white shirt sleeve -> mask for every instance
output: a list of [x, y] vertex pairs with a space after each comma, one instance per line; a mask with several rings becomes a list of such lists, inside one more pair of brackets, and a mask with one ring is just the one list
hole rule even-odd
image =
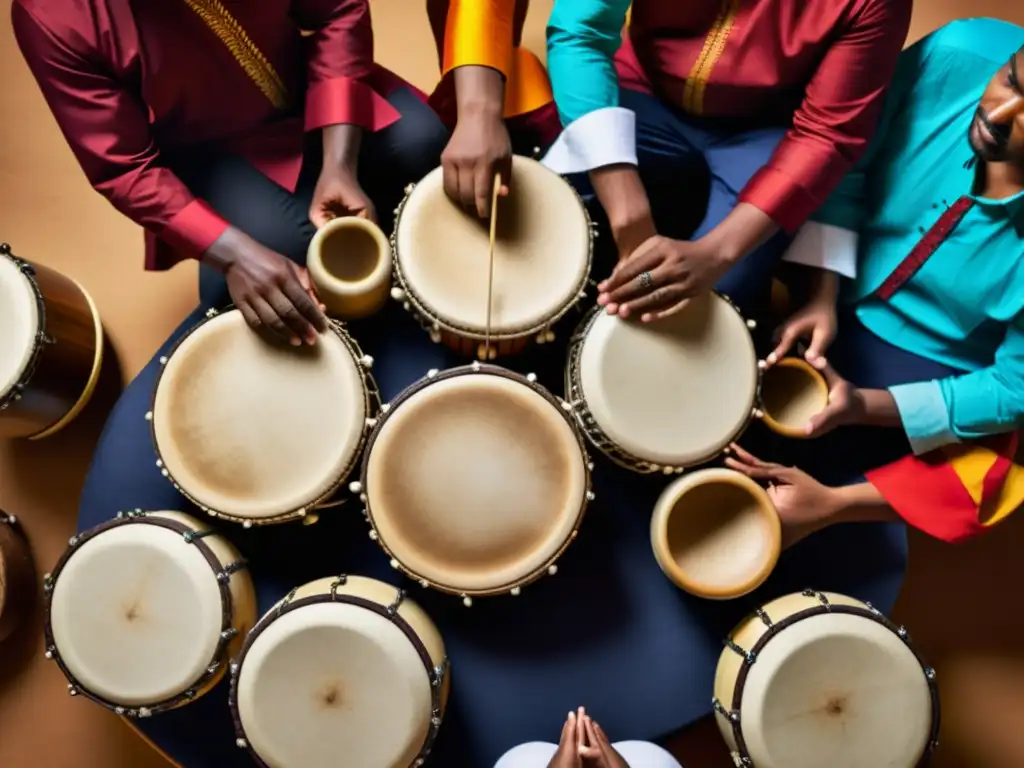
[[566, 126], [559, 137], [542, 159], [541, 163], [556, 173], [565, 175], [585, 172], [610, 165], [619, 164], [637, 165], [635, 130], [635, 115], [631, 110], [620, 107], [607, 107], [587, 113]]
[[859, 236], [855, 231], [813, 221], [809, 221], [800, 228], [783, 257], [783, 261], [828, 270], [851, 279], [856, 278]]

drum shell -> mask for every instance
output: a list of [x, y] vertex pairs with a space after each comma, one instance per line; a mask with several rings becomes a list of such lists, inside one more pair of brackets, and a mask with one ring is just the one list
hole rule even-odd
[[[372, 222], [358, 217], [346, 217], [329, 222], [317, 231], [308, 248], [307, 269], [321, 301], [326, 307], [328, 314], [343, 319], [355, 319], [364, 318], [376, 313], [385, 305], [390, 295], [392, 268], [391, 246], [387, 236]], [[325, 261], [324, 251], [327, 240], [346, 230], [358, 230], [375, 241], [377, 252], [377, 262], [368, 274], [354, 281], [347, 281], [333, 274]]]
[[0, 411], [0, 436], [14, 438], [43, 438], [63, 427], [85, 405], [92, 393], [102, 360], [103, 338], [100, 322], [90, 297], [77, 282], [48, 267], [21, 259], [25, 266], [21, 269], [32, 283], [45, 314], [45, 319], [41, 316], [34, 367], [29, 377], [22, 382], [21, 397], [10, 401], [6, 409]]
[[28, 614], [36, 593], [35, 573], [33, 561], [28, 543], [14, 519], [6, 516], [0, 511], [0, 644], [17, 630]]
[[[184, 534], [187, 530], [198, 534], [208, 529], [200, 521], [187, 514], [172, 511], [149, 512], [143, 517], [122, 517], [101, 525], [74, 538], [75, 544], [67, 549], [51, 573], [44, 576], [44, 589], [46, 596], [46, 622], [44, 631], [47, 645], [47, 657], [54, 660], [70, 683], [69, 690], [86, 697], [120, 715], [143, 716], [138, 710], [97, 696], [80, 684], [64, 663], [54, 639], [52, 620], [52, 596], [64, 567], [77, 548], [89, 537], [102, 535], [104, 531], [123, 525], [142, 524], [160, 524], [152, 521], [165, 521], [172, 532]], [[224, 585], [230, 597], [231, 626], [234, 630], [233, 636], [222, 648], [216, 659], [211, 659], [211, 668], [216, 662], [216, 670], [194, 683], [194, 696], [185, 696], [184, 691], [178, 696], [140, 709], [148, 709], [150, 714], [176, 709], [197, 699], [209, 692], [218, 684], [228, 670], [228, 663], [240, 650], [246, 636], [256, 622], [258, 604], [254, 585], [246, 568], [232, 572]], [[220, 571], [235, 563], [244, 562], [241, 554], [228, 540], [217, 534], [198, 537], [192, 546], [199, 545], [211, 554]], [[217, 579], [217, 574], [211, 564], [210, 579]]]

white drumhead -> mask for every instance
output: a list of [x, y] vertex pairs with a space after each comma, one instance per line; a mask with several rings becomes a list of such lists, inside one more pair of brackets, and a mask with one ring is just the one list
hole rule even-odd
[[752, 761], [760, 768], [913, 768], [922, 756], [930, 737], [932, 711], [929, 687], [921, 665], [907, 645], [891, 630], [867, 617], [838, 613], [828, 613], [802, 619], [781, 631], [765, 645], [748, 671], [740, 706], [742, 729]]
[[661, 465], [692, 466], [711, 459], [736, 438], [750, 418], [755, 401], [758, 379], [757, 359], [751, 335], [739, 313], [721, 297], [711, 294], [692, 300], [682, 312], [647, 325], [599, 312], [589, 329], [580, 354], [579, 382], [587, 408], [602, 431], [618, 446], [642, 460]]
[[50, 618], [54, 642], [63, 663], [85, 689], [112, 703], [127, 706], [151, 706], [181, 694], [197, 681], [215, 658], [223, 616], [223, 603], [215, 572], [198, 547], [186, 543], [181, 534], [153, 524], [138, 523], [118, 526], [95, 535], [70, 556], [53, 587]]
[[236, 309], [213, 318], [187, 337], [169, 358], [158, 385], [153, 414], [154, 430], [159, 455], [172, 478], [200, 505], [242, 519], [272, 518], [302, 509], [337, 486], [358, 452], [366, 421], [365, 384], [356, 360], [340, 337], [331, 331], [320, 336], [315, 347], [292, 347], [267, 341], [247, 327], [242, 315]]
[[270, 768], [335, 768], [340, 764], [370, 768], [408, 768], [418, 754], [429, 732], [432, 704], [430, 677], [420, 655], [405, 633], [391, 621], [368, 609], [340, 603], [322, 603], [296, 608], [270, 623], [253, 641], [242, 661], [237, 683], [238, 711], [250, 746]]
[[478, 593], [518, 584], [549, 562], [570, 539], [583, 505], [587, 482], [586, 461], [574, 429], [556, 406], [526, 384], [502, 375], [484, 373], [458, 375], [432, 382], [393, 408], [371, 447], [365, 482], [372, 518], [381, 541], [402, 564], [419, 577], [456, 592]]
[[[492, 331], [511, 335], [541, 327], [570, 305], [584, 288], [589, 271], [591, 235], [585, 209], [567, 182], [535, 161], [518, 156], [513, 159], [513, 176], [510, 194], [499, 202], [492, 305]], [[443, 188], [443, 171], [438, 167], [417, 184], [404, 205], [396, 227], [397, 263], [408, 287], [431, 314], [446, 324], [483, 335], [486, 325], [489, 254], [489, 225], [447, 198]]]
[[24, 275], [11, 259], [0, 256], [0, 396], [5, 395], [20, 381], [28, 366], [36, 347], [37, 336], [40, 329], [40, 320], [36, 296], [29, 278]]

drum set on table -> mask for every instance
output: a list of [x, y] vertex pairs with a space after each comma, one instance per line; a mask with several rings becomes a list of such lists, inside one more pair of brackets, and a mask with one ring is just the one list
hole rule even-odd
[[[330, 314], [345, 319], [368, 316], [392, 297], [414, 316], [433, 340], [478, 359], [463, 367], [431, 371], [390, 402], [382, 402], [372, 374], [373, 361], [337, 319], [313, 348], [273, 345], [248, 329], [238, 310], [212, 311], [164, 357], [148, 419], [162, 474], [205, 516], [250, 528], [298, 521], [309, 524], [341, 502], [359, 503], [370, 536], [409, 580], [463, 601], [522, 595], [535, 580], [557, 574], [559, 558], [582, 531], [592, 493], [589, 445], [628, 471], [672, 476], [651, 516], [652, 557], [679, 588], [708, 599], [729, 599], [750, 593], [771, 574], [781, 551], [781, 524], [766, 492], [729, 468], [698, 468], [721, 456], [755, 419], [790, 437], [826, 402], [827, 388], [817, 371], [795, 358], [768, 368], [757, 359], [749, 321], [723, 295], [704, 295], [670, 318], [641, 326], [594, 309], [584, 313], [569, 342], [563, 400], [536, 380], [493, 362], [535, 343], [550, 343], [555, 324], [584, 300], [589, 285], [593, 232], [584, 206], [568, 183], [530, 159], [516, 157], [514, 192], [497, 204], [489, 232], [445, 197], [440, 168], [406, 191], [390, 241], [371, 222], [347, 217], [324, 226], [310, 245], [309, 271]], [[179, 510], [135, 510], [75, 537], [43, 585], [47, 604], [46, 653], [68, 677], [70, 694], [84, 696], [126, 717], [148, 717], [189, 704], [228, 675], [238, 745], [268, 768], [336, 766], [339, 753], [352, 768], [405, 768], [424, 764], [443, 719], [449, 690], [449, 666], [443, 639], [430, 617], [401, 589], [359, 575], [335, 575], [297, 587], [260, 619], [247, 563], [226, 534]], [[933, 672], [915, 653], [905, 632], [867, 605], [841, 595], [808, 591], [771, 601], [737, 626], [724, 645], [713, 692], [716, 719], [738, 765], [765, 768], [917, 766], [937, 743], [938, 703]], [[50, 338], [44, 291], [19, 262], [0, 259], [0, 276], [32, 284], [21, 304], [37, 308], [24, 339]], [[29, 366], [10, 374], [23, 398], [36, 380]]]

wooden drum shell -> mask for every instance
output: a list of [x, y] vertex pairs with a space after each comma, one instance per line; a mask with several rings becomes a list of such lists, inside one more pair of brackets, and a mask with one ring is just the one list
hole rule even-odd
[[17, 630], [28, 614], [36, 593], [35, 571], [30, 548], [15, 518], [0, 512], [0, 644]]

